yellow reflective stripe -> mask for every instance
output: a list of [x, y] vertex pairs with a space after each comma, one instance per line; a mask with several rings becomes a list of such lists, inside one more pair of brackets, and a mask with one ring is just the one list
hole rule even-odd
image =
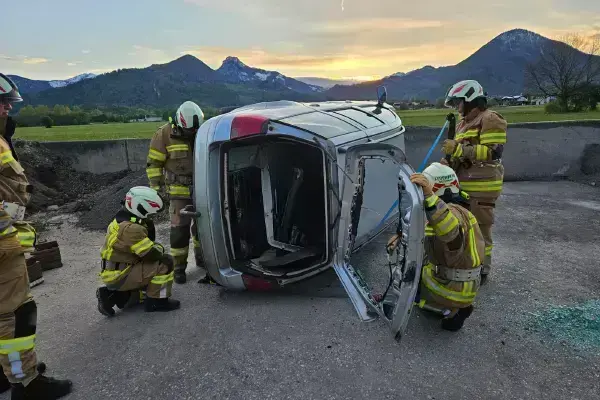
[[139, 256], [151, 249], [154, 244], [149, 238], [144, 238], [144, 239], [133, 245], [131, 247], [132, 252]]
[[432, 228], [428, 226], [428, 227], [425, 228], [425, 236], [435, 236], [435, 234], [433, 228]]
[[476, 145], [475, 147], [474, 145], [476, 152], [476, 160], [482, 161], [486, 161], [488, 158], [488, 149], [486, 146], [480, 145]]
[[492, 254], [493, 246], [486, 246], [485, 249], [485, 255], [487, 256], [491, 256]]
[[189, 245], [188, 247], [180, 248], [171, 248], [170, 253], [171, 255], [175, 257], [180, 256], [187, 256], [189, 252]]
[[505, 144], [507, 141], [507, 137], [506, 132], [502, 131], [498, 131], [496, 132], [491, 132], [481, 133], [480, 136], [480, 143], [483, 144]]
[[147, 176], [149, 179], [159, 177], [163, 176], [162, 175], [162, 168], [159, 168], [154, 167], [150, 168], [147, 168], [146, 170]]
[[456, 134], [455, 139], [456, 140], [462, 140], [468, 138], [475, 138], [479, 136], [479, 130], [475, 129], [471, 129], [462, 133]]
[[172, 272], [166, 275], [159, 275], [155, 276], [151, 279], [151, 283], [154, 284], [159, 285], [163, 285], [173, 281], [174, 279], [174, 271], [172, 271]]
[[32, 247], [34, 246], [35, 238], [35, 233], [31, 232], [24, 232], [18, 231], [17, 236], [21, 246], [26, 247]]
[[176, 144], [172, 145], [166, 146], [166, 149], [169, 153], [179, 151], [189, 151], [190, 149], [189, 145], [185, 144]]
[[150, 185], [151, 189], [158, 191], [160, 190], [160, 186], [156, 185], [157, 186], [151, 186]]
[[10, 339], [0, 340], [0, 354], [7, 355], [17, 352], [21, 352], [27, 350], [33, 349], [35, 346], [36, 334], [30, 336]]
[[456, 148], [452, 155], [452, 157], [457, 158], [461, 157], [463, 154], [463, 145], [461, 144], [457, 144]]
[[475, 238], [475, 232], [473, 227], [469, 227], [469, 244], [471, 256], [473, 262], [472, 266], [477, 267], [481, 264], [481, 260], [478, 253]]
[[438, 282], [433, 276], [433, 264], [428, 264], [423, 267], [422, 274], [423, 282], [428, 290], [444, 298], [454, 302], [463, 303], [472, 303], [477, 293], [473, 291], [473, 281], [465, 282], [463, 284], [463, 289], [459, 292], [448, 289]]
[[0, 231], [0, 237], [8, 236], [8, 235], [12, 234], [18, 230], [11, 225], [2, 231]]
[[105, 246], [107, 247], [101, 251], [101, 257], [106, 260], [110, 260], [113, 252], [113, 247], [117, 240], [119, 228], [119, 225], [115, 219], [109, 225], [108, 229], [108, 233]]
[[16, 161], [13, 156], [11, 151], [9, 150], [0, 154], [0, 162], [3, 164], [8, 164]]
[[458, 219], [448, 210], [448, 213], [441, 222], [432, 225], [435, 232], [437, 236], [443, 236], [449, 233], [459, 225]]
[[169, 194], [174, 195], [190, 196], [191, 195], [189, 187], [185, 186], [177, 185], [170, 185], [169, 188]]
[[437, 202], [439, 198], [438, 196], [434, 194], [429, 197], [425, 199], [425, 205], [429, 208], [433, 207]]
[[151, 148], [149, 151], [148, 158], [153, 159], [159, 161], [165, 161], [167, 157], [166, 154], [163, 153], [157, 150]]
[[463, 190], [470, 192], [484, 192], [501, 191], [503, 182], [501, 179], [496, 181], [461, 181], [460, 185]]
[[103, 283], [108, 284], [113, 284], [118, 281], [122, 279], [122, 277], [130, 272], [131, 266], [129, 265], [123, 270], [105, 270], [101, 272], [100, 276]]

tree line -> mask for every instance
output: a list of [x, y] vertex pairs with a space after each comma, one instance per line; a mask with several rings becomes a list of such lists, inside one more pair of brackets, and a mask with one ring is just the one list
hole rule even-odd
[[[77, 125], [84, 125], [96, 123], [127, 123], [133, 120], [142, 120], [148, 117], [159, 117], [164, 121], [168, 121], [169, 117], [175, 115], [176, 108], [166, 108], [162, 109], [152, 108], [117, 107], [105, 108], [86, 108], [78, 106], [55, 105], [51, 107], [44, 105], [33, 106], [28, 105], [21, 108], [18, 112], [15, 117], [18, 126], [26, 127], [31, 126], [44, 126], [48, 128], [54, 126]], [[206, 119], [219, 114], [219, 110], [209, 107], [202, 107]]]

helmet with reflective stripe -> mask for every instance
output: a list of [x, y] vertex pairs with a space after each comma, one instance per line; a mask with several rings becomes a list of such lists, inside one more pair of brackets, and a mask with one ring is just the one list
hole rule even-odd
[[125, 208], [134, 215], [140, 218], [146, 218], [150, 215], [155, 214], [163, 209], [164, 205], [163, 200], [157, 191], [149, 187], [143, 186], [137, 186], [131, 188], [127, 193], [125, 199]]
[[7, 103], [22, 102], [23, 100], [21, 96], [15, 83], [7, 76], [1, 73], [0, 74], [0, 103]]
[[204, 121], [204, 116], [203, 112], [199, 106], [195, 103], [191, 101], [186, 101], [179, 107], [176, 113], [175, 123], [179, 127], [187, 130], [192, 129], [196, 132]]
[[473, 80], [465, 80], [458, 82], [451, 86], [446, 95], [445, 106], [451, 108], [455, 107], [462, 98], [466, 102], [471, 102], [478, 98], [486, 97], [482, 86], [477, 81]]
[[423, 171], [423, 174], [433, 186], [433, 190], [434, 194], [440, 197], [446, 194], [448, 189], [454, 195], [460, 195], [460, 188], [457, 176], [454, 170], [450, 167], [437, 162], [434, 162]]

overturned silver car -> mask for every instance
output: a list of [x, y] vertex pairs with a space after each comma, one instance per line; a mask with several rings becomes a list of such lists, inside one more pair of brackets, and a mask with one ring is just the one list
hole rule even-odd
[[[196, 219], [205, 263], [210, 276], [221, 285], [230, 289], [269, 290], [309, 278], [329, 268], [334, 268], [361, 318], [368, 321], [379, 316], [388, 321], [394, 334], [399, 338], [405, 331], [417, 289], [423, 260], [424, 217], [422, 191], [410, 182], [409, 177], [414, 171], [407, 162], [404, 150], [404, 126], [392, 107], [386, 104], [384, 91], [379, 101], [303, 103], [284, 101], [260, 103], [236, 109], [208, 120], [199, 128], [195, 145], [194, 209], [184, 210]], [[403, 240], [384, 296], [373, 297], [370, 287], [350, 263], [350, 255], [391, 226], [398, 226]], [[396, 200], [401, 205], [390, 210]]]

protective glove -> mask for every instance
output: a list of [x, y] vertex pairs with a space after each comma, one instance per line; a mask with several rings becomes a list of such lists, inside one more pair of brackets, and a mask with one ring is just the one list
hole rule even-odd
[[447, 139], [443, 142], [442, 149], [444, 153], [444, 154], [448, 154], [451, 155], [455, 151], [457, 144], [458, 143], [454, 140], [450, 139]]
[[410, 178], [411, 182], [419, 186], [421, 186], [425, 197], [429, 196], [433, 194], [433, 185], [429, 181], [423, 174], [419, 173], [414, 173], [416, 174], [412, 174]]
[[173, 269], [174, 267], [174, 262], [173, 257], [169, 254], [163, 254], [160, 260], [161, 263], [169, 267], [169, 269]]

